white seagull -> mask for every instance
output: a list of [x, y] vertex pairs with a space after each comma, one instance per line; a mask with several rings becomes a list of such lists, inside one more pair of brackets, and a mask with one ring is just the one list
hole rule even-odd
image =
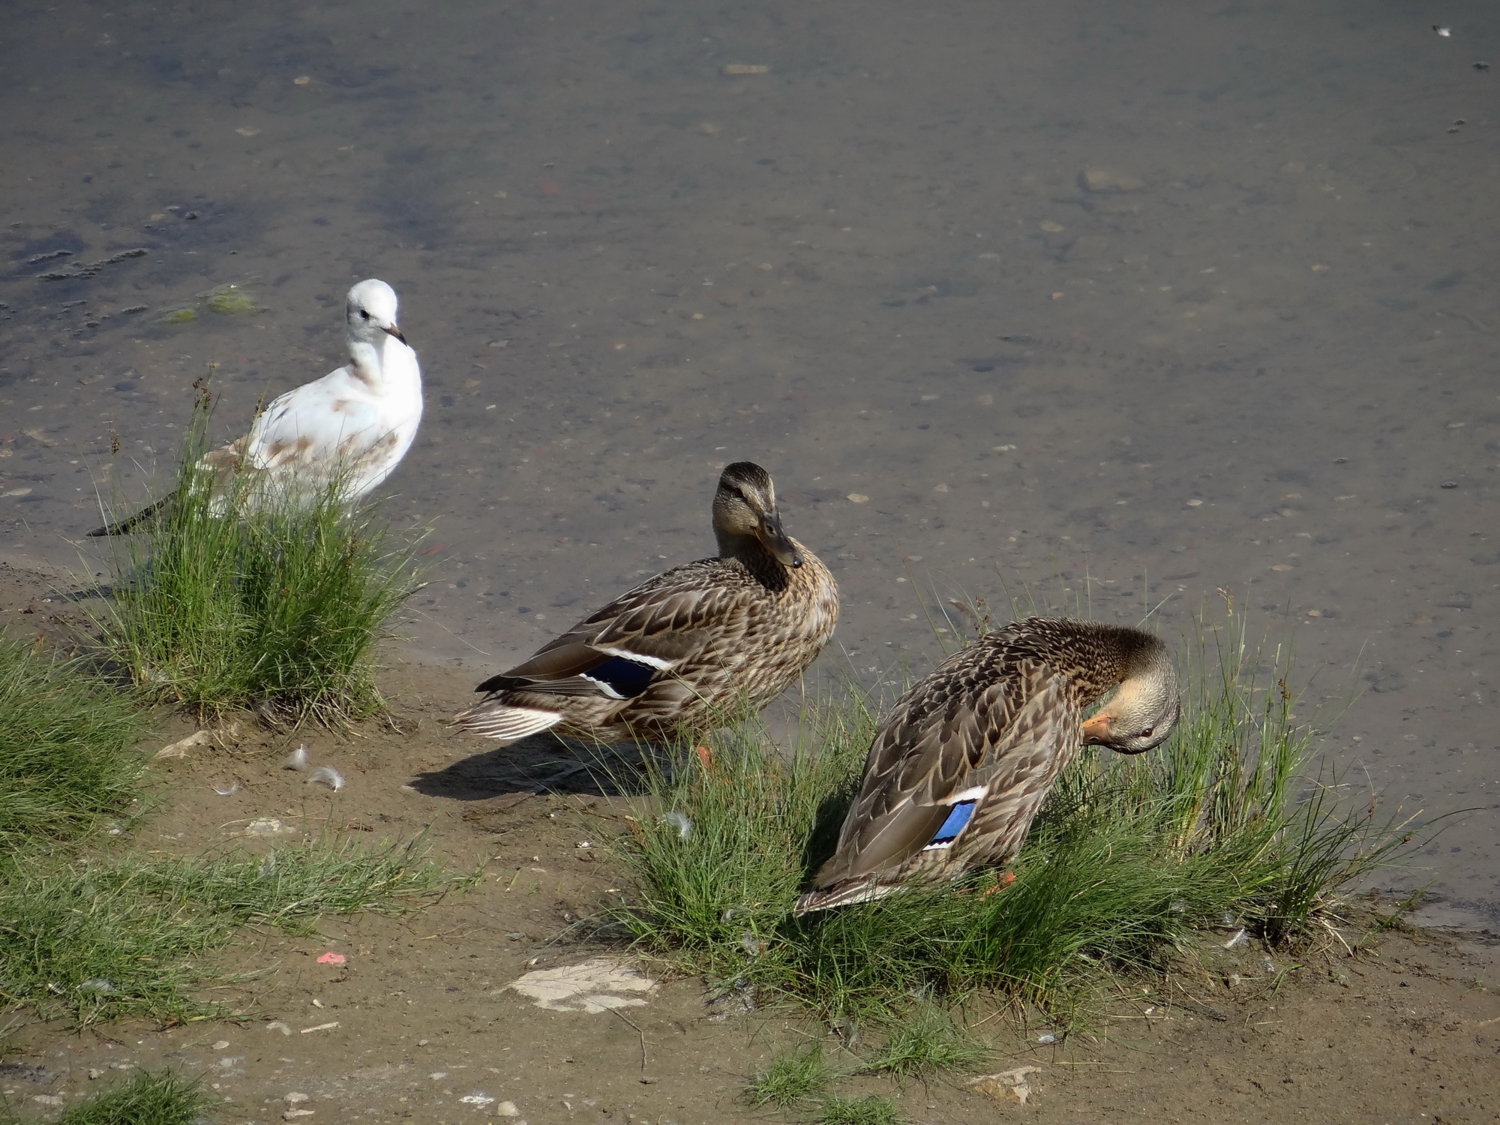
[[[270, 493], [305, 503], [316, 499], [337, 479], [343, 503], [353, 504], [385, 480], [404, 457], [416, 435], [423, 409], [421, 375], [417, 357], [397, 326], [397, 296], [388, 284], [375, 278], [358, 282], [348, 293], [346, 334], [350, 363], [278, 397], [256, 418], [248, 435], [204, 455], [199, 465], [213, 472], [214, 513], [222, 514], [234, 489], [230, 486], [236, 473], [255, 474], [251, 486], [239, 494], [254, 498]], [[169, 501], [167, 497], [130, 517], [89, 532], [90, 537], [128, 533], [151, 518]]]

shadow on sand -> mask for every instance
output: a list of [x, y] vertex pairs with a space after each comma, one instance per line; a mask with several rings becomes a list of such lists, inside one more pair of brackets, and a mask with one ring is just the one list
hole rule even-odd
[[408, 785], [426, 796], [469, 802], [485, 802], [492, 808], [505, 808], [541, 793], [574, 794], [611, 797], [639, 792], [647, 765], [665, 766], [671, 757], [666, 747], [632, 742], [604, 744], [541, 733], [508, 746], [469, 756], [439, 770], [418, 774]]

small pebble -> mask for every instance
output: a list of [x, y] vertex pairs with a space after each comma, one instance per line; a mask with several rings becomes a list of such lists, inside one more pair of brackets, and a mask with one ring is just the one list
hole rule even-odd
[[229, 1041], [225, 1040], [219, 1040], [213, 1044], [212, 1049], [216, 1051], [227, 1049], [230, 1045]]
[[870, 498], [866, 495], [857, 493], [849, 493], [846, 498], [851, 502], [856, 504], [860, 504], [868, 502]]
[[283, 1101], [290, 1105], [295, 1105], [310, 1100], [309, 1095], [299, 1092], [290, 1092], [284, 1096]]
[[1195, 498], [1186, 501], [1187, 506], [1196, 507], [1203, 505], [1203, 500]]
[[1443, 489], [1454, 489], [1458, 488], [1458, 482], [1449, 480], [1451, 481], [1443, 481], [1440, 486]]
[[494, 1108], [493, 1113], [495, 1116], [513, 1118], [519, 1116], [519, 1111], [514, 1102], [507, 1100], [499, 1102]]

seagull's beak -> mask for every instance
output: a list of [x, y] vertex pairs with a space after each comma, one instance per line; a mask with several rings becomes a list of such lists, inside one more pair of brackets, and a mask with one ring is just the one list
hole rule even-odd
[[384, 331], [404, 344], [407, 342], [399, 327], [394, 324], [384, 328]]

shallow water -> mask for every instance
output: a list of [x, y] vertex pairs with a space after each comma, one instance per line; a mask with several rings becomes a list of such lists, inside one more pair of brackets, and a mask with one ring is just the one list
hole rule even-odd
[[[1493, 715], [1500, 547], [1493, 518], [1500, 431], [1494, 250], [1500, 36], [1488, 5], [1450, 4], [1451, 37], [1434, 35], [1426, 10], [1398, 4], [836, 3], [411, 5], [375, 0], [357, 5], [79, 5], [12, 8], [0, 54], [7, 161], [0, 165], [0, 558], [77, 565], [79, 534], [98, 523], [95, 490], [140, 499], [161, 488], [198, 376], [215, 362], [222, 429], [240, 432], [256, 403], [341, 363], [341, 301], [352, 280], [379, 275], [402, 294], [402, 325], [425, 365], [429, 410], [416, 446], [387, 486], [394, 517], [433, 524], [434, 579], [411, 630], [426, 656], [493, 672], [643, 575], [709, 552], [708, 503], [720, 464], [749, 457], [776, 475], [788, 529], [834, 567], [846, 600], [838, 641], [862, 676], [926, 669], [939, 651], [917, 594], [1003, 596], [1028, 582], [1101, 618], [1133, 622], [1155, 605], [1167, 635], [1189, 635], [1196, 613], [1222, 616], [1224, 590], [1257, 631], [1294, 643], [1316, 699], [1358, 700], [1326, 739], [1340, 761], [1409, 810], [1481, 809], [1426, 850], [1441, 892], [1469, 914], [1500, 920], [1499, 762]], [[261, 311], [219, 315], [198, 294], [237, 284]]]

